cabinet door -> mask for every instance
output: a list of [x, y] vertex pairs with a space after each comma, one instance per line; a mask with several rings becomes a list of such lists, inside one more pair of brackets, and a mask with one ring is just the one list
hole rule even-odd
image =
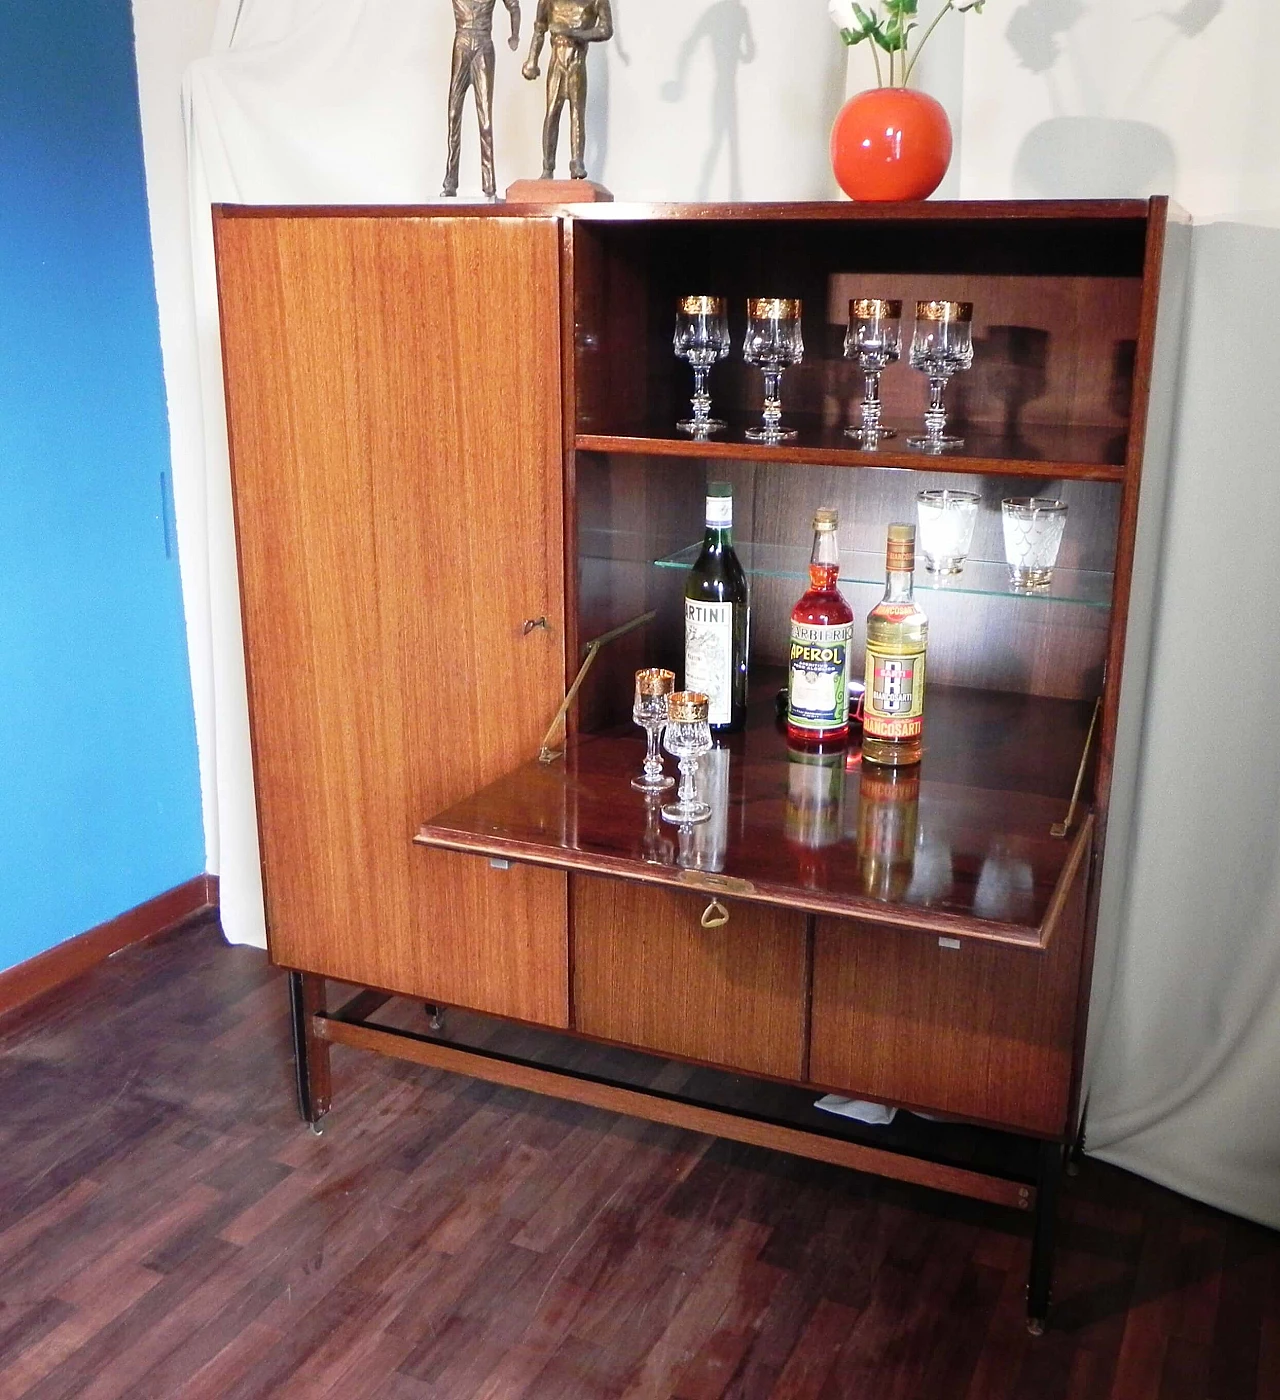
[[1049, 947], [1043, 951], [965, 941], [959, 949], [942, 945], [935, 934], [853, 920], [820, 917], [816, 925], [810, 1077], [818, 1085], [1048, 1135], [1065, 1134], [1070, 1099], [1085, 896], [1084, 861], [1058, 918]]
[[[441, 1001], [559, 1025], [567, 1022], [567, 899], [564, 875], [530, 869], [495, 872], [485, 862], [412, 846], [421, 821], [531, 756], [563, 693], [562, 477], [558, 226], [555, 220], [330, 213], [227, 214], [216, 225], [229, 423], [256, 782], [272, 956], [283, 965]], [[523, 634], [523, 621], [546, 617], [548, 626]]]
[[704, 929], [699, 921], [711, 897], [588, 876], [574, 876], [572, 895], [574, 942], [574, 1027], [584, 1033], [667, 1054], [790, 1079], [802, 1079], [807, 981], [806, 915], [725, 899], [730, 918], [721, 928]]

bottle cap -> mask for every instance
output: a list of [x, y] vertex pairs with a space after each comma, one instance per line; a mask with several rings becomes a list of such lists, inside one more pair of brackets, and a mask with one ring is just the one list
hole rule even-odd
[[707, 486], [705, 520], [707, 527], [724, 529], [732, 526], [733, 514], [732, 486], [727, 482], [712, 482]]
[[824, 507], [818, 509], [815, 513], [813, 521], [813, 527], [815, 531], [835, 531], [838, 525], [838, 510], [833, 507]]
[[916, 528], [914, 524], [904, 523], [891, 523], [888, 527], [887, 556], [887, 571], [892, 572], [913, 572], [915, 567], [915, 546]]

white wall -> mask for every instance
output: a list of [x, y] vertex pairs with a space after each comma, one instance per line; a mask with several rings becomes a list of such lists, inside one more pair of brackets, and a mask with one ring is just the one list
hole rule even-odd
[[207, 547], [203, 521], [204, 444], [199, 399], [199, 368], [195, 330], [185, 132], [179, 96], [180, 76], [189, 62], [209, 51], [219, 0], [134, 0], [133, 12], [148, 202], [169, 416], [176, 517], [199, 752], [208, 869], [217, 870], [217, 832], [210, 820], [215, 782], [210, 717], [213, 701], [213, 680], [207, 644], [202, 641], [209, 619]]

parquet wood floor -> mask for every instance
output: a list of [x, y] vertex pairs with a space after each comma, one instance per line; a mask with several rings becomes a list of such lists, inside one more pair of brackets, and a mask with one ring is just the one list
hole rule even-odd
[[1011, 1213], [351, 1052], [334, 1051], [335, 1103], [324, 1138], [310, 1137], [293, 1112], [284, 981], [257, 951], [227, 948], [209, 921], [124, 953], [0, 1026], [0, 1400], [373, 1396], [385, 1400], [864, 1400], [1277, 1400], [1280, 1395], [1280, 1237], [1093, 1162], [1066, 1188], [1052, 1328], [1036, 1340], [1022, 1326], [1028, 1222]]

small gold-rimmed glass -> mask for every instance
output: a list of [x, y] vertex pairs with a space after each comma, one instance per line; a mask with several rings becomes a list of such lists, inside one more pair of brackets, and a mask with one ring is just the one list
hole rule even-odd
[[694, 374], [694, 393], [692, 399], [692, 417], [676, 423], [679, 430], [700, 436], [726, 428], [726, 422], [710, 415], [711, 401], [706, 385], [710, 368], [728, 355], [731, 345], [726, 302], [722, 296], [686, 296], [679, 299], [673, 343], [675, 355], [689, 362]]
[[973, 360], [972, 331], [973, 303], [941, 300], [917, 302], [915, 327], [910, 353], [911, 366], [929, 377], [930, 403], [925, 415], [925, 434], [907, 438], [908, 445], [930, 453], [938, 453], [964, 446], [964, 438], [946, 434], [946, 413], [943, 400], [948, 380], [953, 374], [969, 369]]
[[861, 424], [845, 428], [846, 435], [872, 449], [883, 439], [895, 436], [895, 430], [881, 423], [880, 376], [885, 368], [900, 359], [902, 301], [871, 298], [851, 300], [849, 307], [849, 322], [844, 347], [845, 358], [857, 362], [865, 377], [864, 397], [861, 406]]
[[711, 805], [698, 799], [696, 791], [697, 758], [713, 746], [708, 720], [709, 702], [705, 693], [684, 691], [672, 693], [668, 698], [668, 716], [662, 744], [678, 761], [680, 776], [676, 802], [663, 805], [661, 816], [669, 822], [685, 825], [707, 821], [711, 815]]
[[743, 348], [744, 360], [760, 368], [764, 377], [764, 405], [762, 426], [746, 430], [746, 437], [753, 441], [772, 443], [795, 439], [797, 432], [781, 426], [780, 388], [783, 372], [788, 366], [800, 364], [803, 360], [802, 303], [799, 299], [777, 298], [749, 298], [747, 303], [748, 325]]
[[633, 720], [646, 731], [647, 746], [642, 775], [632, 780], [630, 785], [636, 790], [647, 793], [662, 792], [674, 786], [674, 780], [664, 774], [658, 740], [668, 720], [668, 698], [674, 690], [674, 672], [659, 668], [646, 668], [636, 672]]

